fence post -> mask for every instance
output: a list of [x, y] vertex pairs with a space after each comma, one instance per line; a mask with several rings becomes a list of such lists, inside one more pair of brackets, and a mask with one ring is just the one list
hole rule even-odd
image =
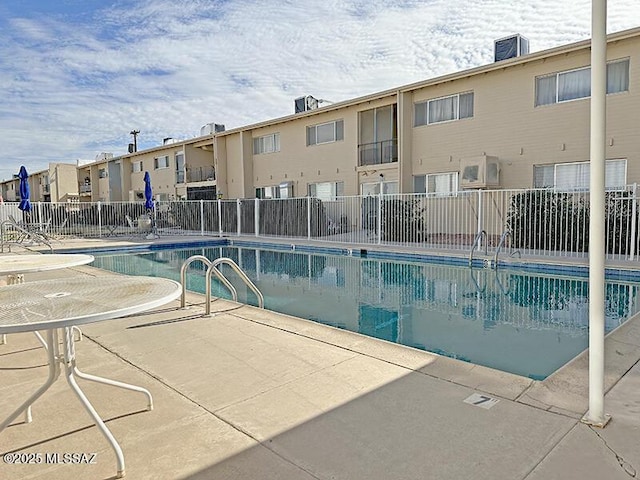
[[[476, 235], [480, 234], [483, 229], [483, 199], [482, 190], [478, 190], [478, 211], [477, 226], [477, 230]], [[478, 249], [483, 247], [482, 243], [483, 239], [480, 237], [478, 245]], [[484, 241], [487, 242], [487, 239]]]
[[637, 223], [637, 198], [636, 194], [637, 190], [637, 185], [638, 184], [634, 183], [632, 189], [632, 207], [631, 230], [631, 237], [630, 239], [631, 243], [630, 245], [629, 260], [634, 260], [637, 237], [636, 233]]
[[380, 246], [382, 238], [382, 210], [383, 188], [383, 184], [384, 183], [380, 182], [380, 190], [378, 198], [377, 213], [377, 244]]
[[99, 200], [97, 203], [98, 223], [98, 234], [99, 238], [102, 238], [102, 234], [101, 233], [102, 229], [101, 227], [102, 223], [101, 216], [101, 203]]
[[41, 226], [44, 222], [44, 220], [42, 214], [42, 202], [39, 201], [37, 205], [38, 205], [38, 222]]
[[204, 236], [204, 200], [201, 199], [200, 202], [200, 209], [201, 227], [201, 236]]
[[307, 195], [306, 199], [307, 203], [307, 233], [308, 233], [307, 237], [310, 241], [311, 237], [311, 197]]
[[241, 234], [241, 201], [239, 198], [236, 200], [237, 204], [237, 235], [240, 236]]
[[255, 236], [258, 237], [259, 235], [259, 211], [260, 199], [256, 198], [254, 200], [254, 224]]
[[219, 237], [222, 237], [222, 220], [221, 215], [222, 217], [221, 201], [219, 198], [217, 202], [218, 220], [218, 225]]

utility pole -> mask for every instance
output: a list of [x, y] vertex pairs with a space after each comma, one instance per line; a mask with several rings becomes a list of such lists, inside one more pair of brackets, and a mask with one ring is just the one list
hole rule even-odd
[[133, 130], [129, 133], [134, 136], [133, 137], [134, 142], [133, 145], [133, 152], [131, 152], [129, 153], [137, 152], [137, 135], [141, 132], [138, 130]]

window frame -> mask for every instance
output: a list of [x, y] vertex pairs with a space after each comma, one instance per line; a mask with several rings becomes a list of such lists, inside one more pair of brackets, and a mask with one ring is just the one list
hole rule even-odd
[[[339, 141], [344, 141], [344, 119], [335, 120], [308, 126], [306, 128], [306, 141], [307, 147], [311, 146], [328, 144], [331, 143], [335, 143]], [[331, 140], [320, 142], [317, 141], [318, 137], [318, 128], [326, 126], [333, 124], [333, 140]], [[313, 142], [310, 141], [311, 137], [309, 132], [313, 131]], [[340, 128], [337, 126], [341, 125]]]
[[[312, 198], [317, 198], [323, 201], [337, 201], [339, 197], [344, 196], [344, 181], [333, 181], [331, 182], [316, 182], [307, 184], [307, 195]], [[330, 185], [331, 193], [329, 197], [325, 196], [317, 196], [317, 185]], [[311, 193], [312, 187], [316, 188], [314, 194]]]
[[[162, 155], [164, 156], [154, 157], [154, 170], [158, 170], [170, 168], [169, 155]], [[165, 165], [163, 166], [160, 165], [160, 159], [164, 159], [165, 161]]]
[[[414, 117], [413, 126], [416, 127], [440, 124], [454, 122], [466, 119], [474, 118], [475, 114], [475, 94], [474, 90], [465, 91], [457, 93], [415, 102], [413, 112]], [[432, 120], [431, 105], [436, 102], [445, 100], [452, 98], [456, 98], [456, 107], [455, 118], [436, 121]], [[465, 95], [472, 95], [470, 115], [462, 117], [460, 116], [461, 106], [460, 98]], [[425, 110], [422, 116], [425, 120], [425, 123], [418, 123], [418, 108], [424, 108]]]
[[[268, 134], [253, 138], [253, 155], [260, 155], [264, 154], [275, 153], [280, 151], [280, 135], [279, 131], [274, 133]], [[265, 141], [267, 138], [271, 138], [273, 149], [271, 150], [265, 150]]]
[[[452, 171], [450, 172], [444, 172], [430, 173], [419, 175], [413, 175], [414, 183], [414, 193], [426, 194], [432, 196], [456, 196], [460, 193], [459, 178], [459, 171]], [[449, 186], [453, 183], [454, 189], [451, 189], [446, 192], [431, 191], [429, 190], [430, 178], [437, 179], [435, 178], [448, 176]], [[416, 178], [423, 178], [424, 182], [424, 191], [420, 192], [416, 191]]]
[[[143, 167], [143, 162], [141, 159], [140, 161], [136, 161], [131, 163], [132, 167], [132, 173], [140, 173], [144, 170]], [[137, 165], [139, 169], [136, 170], [136, 165]]]
[[[534, 173], [533, 178], [534, 184], [534, 188], [538, 188], [542, 189], [547, 188], [562, 192], [567, 192], [588, 191], [590, 187], [589, 181], [590, 179], [590, 161], [581, 161], [579, 162], [564, 162], [552, 164], [546, 164], [534, 165]], [[558, 167], [570, 167], [573, 166], [583, 166], [588, 168], [587, 179], [587, 185], [578, 185], [571, 187], [558, 188]], [[606, 191], [615, 191], [622, 190], [626, 188], [628, 169], [628, 158], [612, 158], [605, 160], [605, 175], [607, 167], [619, 162], [623, 164], [623, 172], [624, 182], [620, 185], [609, 185], [605, 184]], [[553, 186], [535, 186], [536, 177], [535, 168], [549, 168], [553, 168]]]
[[[591, 97], [591, 89], [590, 76], [589, 79], [589, 95], [571, 98], [564, 100], [559, 100], [560, 76], [582, 71], [590, 71], [591, 67], [590, 65], [586, 66], [542, 75], [535, 76], [534, 80], [535, 84], [534, 97], [534, 108], [564, 103], [587, 99]], [[607, 87], [607, 95], [611, 95], [628, 92], [630, 86], [630, 58], [622, 58], [613, 60], [607, 62], [607, 79], [606, 83]], [[622, 90], [609, 92], [608, 87], [609, 83], [608, 78], [610, 65], [620, 64], [625, 62], [629, 65], [627, 68], [627, 74], [626, 89]], [[539, 93], [539, 85], [538, 81], [542, 79], [549, 79], [551, 78], [555, 78], [555, 90], [554, 101], [549, 103], [538, 103]]]

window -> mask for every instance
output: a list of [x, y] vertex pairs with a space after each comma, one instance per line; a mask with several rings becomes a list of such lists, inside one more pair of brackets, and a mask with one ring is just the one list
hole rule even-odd
[[253, 151], [254, 155], [260, 154], [271, 153], [280, 151], [280, 142], [279, 133], [276, 133], [268, 135], [259, 137], [253, 139]]
[[293, 198], [293, 184], [290, 182], [285, 182], [275, 186], [263, 187], [256, 188], [256, 198], [263, 199], [275, 199], [280, 198], [284, 199], [289, 198]]
[[184, 152], [179, 152], [175, 154], [176, 168], [176, 183], [179, 184], [185, 183], [185, 173]]
[[107, 172], [106, 168], [102, 168], [98, 170], [98, 177], [101, 178], [107, 178]]
[[322, 183], [308, 184], [308, 194], [309, 196], [318, 198], [324, 201], [335, 201], [337, 197], [344, 195], [344, 182], [320, 182]]
[[458, 190], [458, 172], [449, 172], [447, 173], [431, 174], [414, 176], [414, 193], [433, 193], [441, 195], [455, 194]]
[[[589, 66], [584, 68], [536, 77], [536, 94], [535, 105], [538, 106], [551, 104], [589, 97], [591, 92], [591, 70]], [[607, 94], [629, 91], [629, 59], [613, 61], [607, 64]]]
[[132, 173], [137, 173], [142, 172], [143, 168], [143, 162], [141, 161], [137, 161], [132, 163]]
[[361, 184], [361, 195], [380, 195], [380, 186], [382, 183], [382, 194], [398, 194], [398, 181], [382, 181], [384, 182], [366, 183]]
[[340, 141], [344, 139], [344, 120], [339, 120], [337, 121], [331, 122], [307, 127], [307, 146]]
[[359, 112], [358, 131], [358, 145], [359, 165], [373, 165], [398, 161], [397, 135], [397, 106], [395, 104], [381, 107], [380, 107]]
[[161, 169], [168, 168], [169, 166], [169, 157], [167, 156], [160, 156], [162, 157], [158, 157], [154, 158], [154, 169]]
[[418, 126], [457, 120], [465, 118], [472, 118], [474, 113], [473, 109], [474, 95], [473, 91], [465, 93], [458, 94], [417, 103], [414, 106], [414, 126]]
[[[555, 188], [561, 190], [568, 190], [589, 189], [590, 185], [590, 166], [589, 162], [580, 162], [576, 163], [570, 163], [543, 165], [534, 166], [534, 188]], [[605, 187], [610, 190], [622, 188], [626, 187], [626, 159], [616, 159], [614, 160], [607, 160], [605, 166]]]

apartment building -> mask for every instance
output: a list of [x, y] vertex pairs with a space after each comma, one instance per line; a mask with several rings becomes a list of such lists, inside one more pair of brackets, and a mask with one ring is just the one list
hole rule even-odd
[[[143, 192], [143, 172], [149, 170], [158, 199], [211, 198], [278, 198], [316, 196], [326, 199], [342, 195], [419, 192], [452, 194], [461, 189], [552, 187], [562, 189], [583, 189], [589, 187], [590, 40], [529, 54], [523, 37], [516, 35], [495, 42], [497, 61], [491, 64], [317, 108], [312, 96], [296, 100], [296, 114], [225, 131], [219, 129], [192, 140], [173, 143], [92, 164], [79, 178], [91, 178], [91, 200], [137, 200]], [[640, 182], [640, 138], [638, 134], [640, 103], [640, 27], [608, 35], [606, 183], [610, 189]]]
[[[28, 179], [30, 190], [30, 199], [34, 202], [77, 202], [79, 198], [78, 189], [78, 185], [76, 181], [77, 170], [75, 164], [63, 163], [50, 163], [47, 169], [30, 173]], [[13, 178], [0, 183], [0, 187], [3, 199], [7, 201], [20, 201], [19, 186], [20, 181], [17, 175]]]
[[166, 138], [161, 146], [116, 157], [110, 154], [101, 154], [94, 162], [78, 167], [77, 175], [81, 201], [139, 201], [144, 199], [144, 172], [149, 171], [152, 181], [154, 195], [158, 201], [189, 199], [215, 199], [215, 174], [213, 158], [212, 134], [193, 139], [178, 141]]

